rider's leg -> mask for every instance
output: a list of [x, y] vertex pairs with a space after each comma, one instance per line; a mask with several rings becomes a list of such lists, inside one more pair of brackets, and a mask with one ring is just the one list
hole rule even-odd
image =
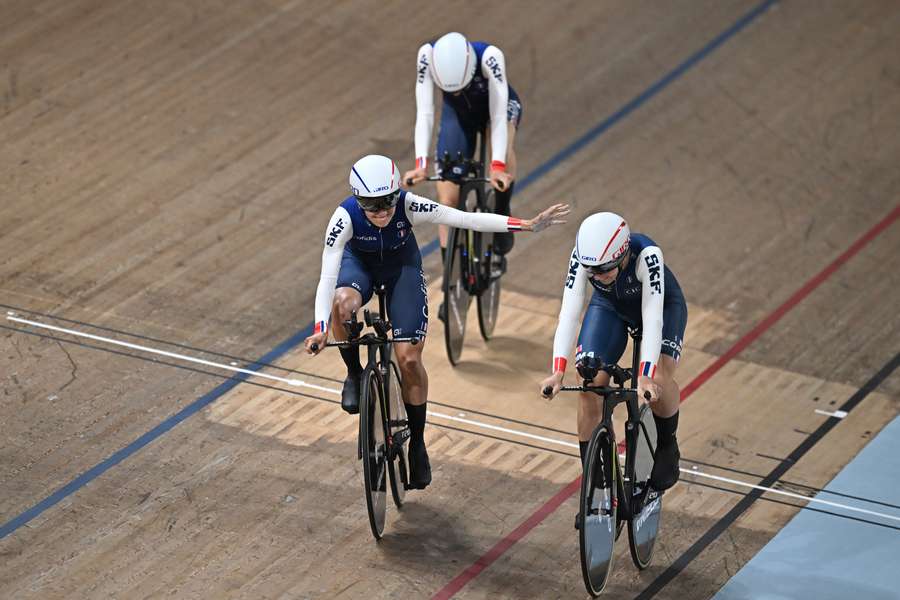
[[661, 387], [660, 399], [651, 406], [657, 430], [657, 447], [654, 466], [651, 476], [651, 484], [659, 491], [672, 487], [678, 481], [680, 453], [676, 435], [678, 423], [680, 400], [680, 388], [675, 378], [675, 374], [682, 349], [682, 341], [687, 319], [686, 304], [682, 301], [671, 301], [664, 306], [663, 321], [663, 339], [659, 364], [654, 379]]
[[395, 337], [419, 337], [418, 344], [398, 343], [393, 346], [401, 375], [401, 387], [410, 430], [409, 461], [410, 487], [423, 490], [431, 481], [431, 468], [424, 441], [424, 434], [427, 412], [428, 378], [422, 359], [427, 327], [427, 290], [424, 274], [417, 263], [403, 266], [399, 276], [390, 288], [387, 299]]
[[[348, 334], [344, 327], [343, 322], [350, 319], [352, 314], [360, 309], [363, 303], [362, 295], [355, 289], [351, 287], [343, 287], [336, 289], [333, 302], [331, 323], [334, 337], [337, 341], [346, 341]], [[358, 346], [338, 349], [348, 371], [342, 392], [342, 408], [351, 415], [359, 412], [359, 381], [362, 370]]]
[[[368, 268], [351, 252], [346, 250], [342, 258], [332, 308], [331, 325], [335, 339], [339, 341], [345, 341], [348, 335], [343, 326], [343, 322], [350, 319], [351, 315], [370, 299], [372, 294], [372, 280]], [[342, 391], [342, 408], [351, 415], [359, 412], [360, 376], [362, 372], [358, 348], [340, 348], [341, 356], [347, 366], [348, 372]]]

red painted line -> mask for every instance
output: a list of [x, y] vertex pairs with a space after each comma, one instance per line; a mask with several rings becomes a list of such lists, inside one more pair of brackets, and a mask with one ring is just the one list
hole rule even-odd
[[[900, 205], [897, 205], [885, 218], [864, 234], [843, 253], [810, 280], [787, 300], [749, 332], [742, 337], [728, 350], [682, 389], [681, 398], [682, 404], [697, 389], [731, 360], [805, 298], [839, 268], [900, 217]], [[564, 488], [474, 563], [433, 596], [432, 600], [449, 599], [540, 523], [580, 488], [580, 476]]]
[[499, 558], [512, 546], [539, 524], [580, 488], [582, 477], [578, 477], [554, 496], [514, 530], [496, 544], [485, 554], [433, 596], [431, 600], [445, 600], [451, 598], [468, 583]]

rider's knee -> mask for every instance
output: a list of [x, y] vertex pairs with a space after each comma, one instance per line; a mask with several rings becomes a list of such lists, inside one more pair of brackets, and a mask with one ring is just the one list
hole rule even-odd
[[333, 309], [337, 314], [341, 321], [349, 319], [352, 312], [357, 311], [360, 307], [360, 302], [359, 293], [349, 288], [338, 288], [335, 293], [333, 304]]
[[423, 367], [423, 363], [421, 353], [417, 352], [398, 352], [395, 354], [399, 367], [403, 373], [417, 373]]

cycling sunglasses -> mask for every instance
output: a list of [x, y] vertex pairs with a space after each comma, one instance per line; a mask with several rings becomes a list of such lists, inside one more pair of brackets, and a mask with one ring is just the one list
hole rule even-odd
[[392, 193], [377, 197], [366, 197], [356, 196], [357, 203], [362, 210], [369, 212], [378, 212], [382, 210], [387, 210], [395, 207], [399, 200], [400, 196], [400, 189]]
[[582, 267], [586, 269], [591, 275], [599, 275], [608, 273], [621, 266], [622, 263], [628, 253], [624, 252], [621, 256], [616, 259], [599, 265], [588, 265], [581, 263]]

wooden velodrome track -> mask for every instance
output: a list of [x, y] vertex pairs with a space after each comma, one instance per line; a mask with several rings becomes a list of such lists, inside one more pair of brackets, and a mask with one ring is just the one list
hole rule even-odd
[[[386, 152], [406, 168], [412, 157], [414, 53], [421, 42], [451, 29], [494, 42], [506, 52], [511, 80], [526, 104], [517, 144], [522, 182], [513, 212], [526, 217], [553, 201], [571, 202], [571, 223], [536, 236], [521, 235], [511, 259], [497, 336], [486, 346], [473, 325], [461, 366], [449, 368], [436, 319], [424, 354], [431, 379], [430, 411], [516, 431], [500, 431], [432, 416], [427, 434], [436, 479], [428, 491], [412, 492], [402, 513], [390, 512], [385, 540], [375, 544], [369, 532], [355, 447], [356, 420], [340, 412], [334, 393], [258, 379], [228, 380], [229, 372], [5, 319], [0, 334], [0, 523], [0, 598], [209, 598], [584, 597], [574, 529], [574, 398], [541, 401], [536, 386], [547, 367], [567, 257], [580, 219], [600, 209], [616, 210], [660, 243], [688, 298], [691, 311], [680, 378], [685, 394], [680, 435], [684, 468], [809, 495], [829, 481], [898, 411], [900, 307], [900, 65], [900, 5], [894, 2], [783, 2], [768, 6], [745, 0], [495, 3], [175, 2], [6, 0], [0, 7], [0, 304], [22, 318], [226, 364], [265, 358], [279, 364], [260, 371], [337, 390], [341, 369], [335, 352], [310, 360], [295, 347], [311, 319], [324, 224], [346, 192], [346, 169], [365, 152]], [[803, 502], [687, 474], [667, 497], [663, 529], [653, 567], [638, 574], [622, 542], [610, 597], [708, 598], [796, 513]], [[434, 315], [441, 279], [434, 252], [425, 260]], [[825, 415], [855, 398], [850, 414], [821, 435]], [[416, 233], [423, 247], [436, 233], [427, 228]]]

